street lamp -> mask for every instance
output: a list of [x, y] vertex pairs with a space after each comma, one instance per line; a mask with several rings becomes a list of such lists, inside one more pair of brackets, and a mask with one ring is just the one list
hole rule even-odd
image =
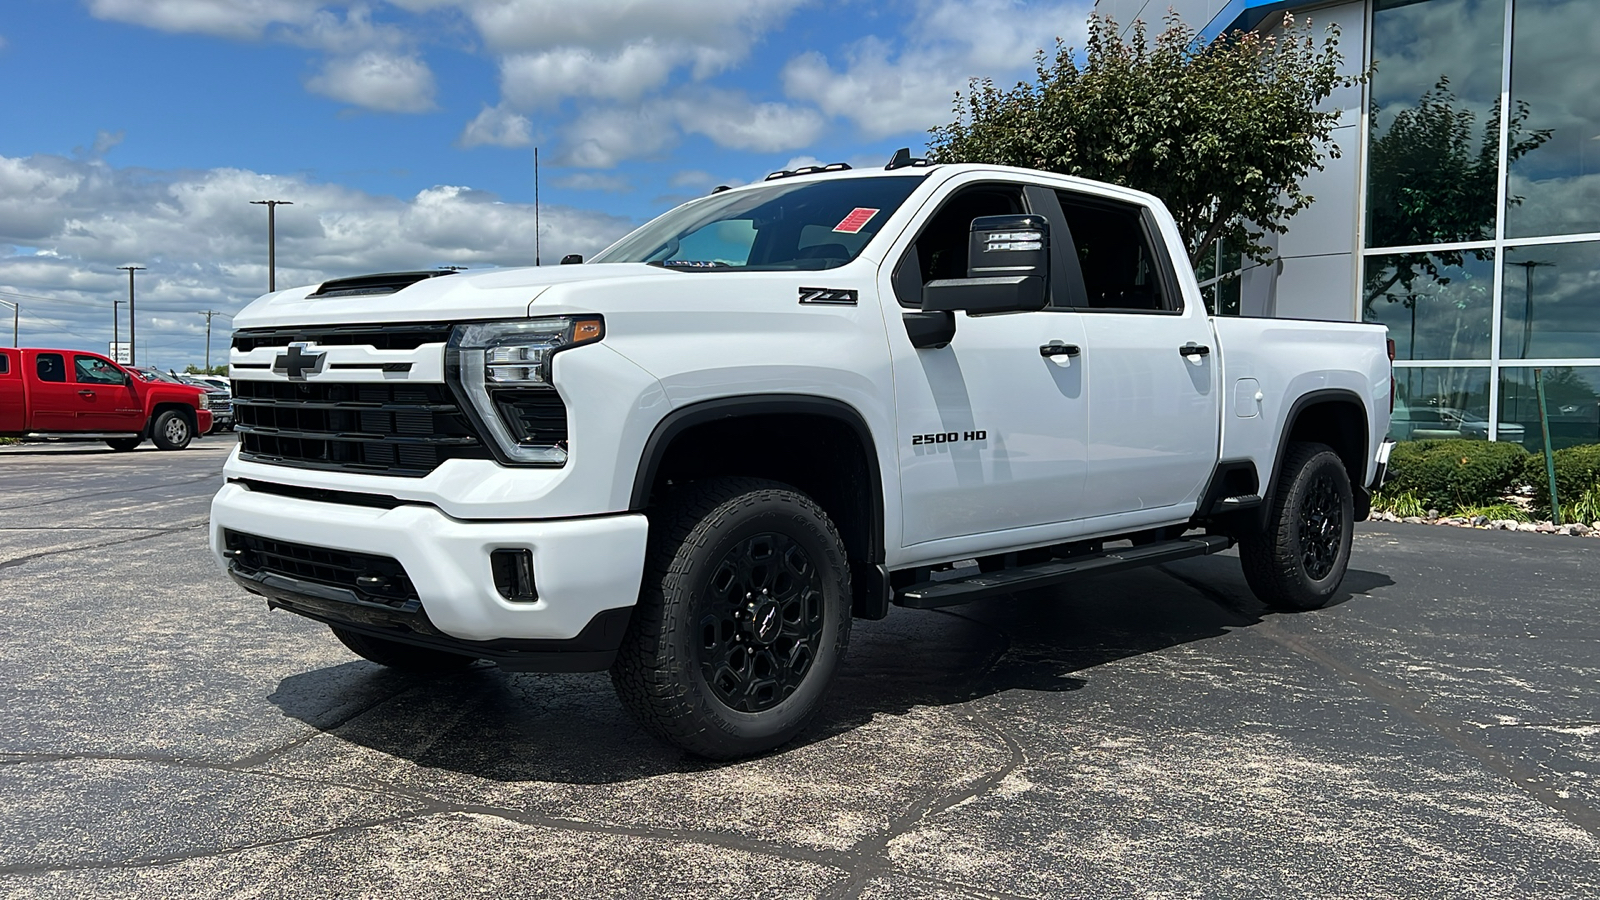
[[134, 273], [146, 267], [129, 265], [116, 268], [128, 271], [129, 287], [130, 325], [129, 366], [136, 364], [136, 319], [134, 281]]
[[122, 301], [118, 300], [114, 300], [113, 332], [112, 353], [114, 357], [116, 354], [116, 347], [120, 342], [120, 305]]
[[269, 246], [269, 292], [275, 292], [275, 208], [279, 205], [293, 205], [292, 201], [276, 200], [249, 201], [253, 205], [266, 205], [268, 210]]
[[1541, 267], [1554, 267], [1556, 263], [1532, 260], [1517, 262], [1511, 262], [1507, 265], [1522, 267], [1525, 271], [1525, 296], [1523, 330], [1523, 337], [1520, 358], [1525, 359], [1529, 358], [1531, 339], [1533, 297], [1531, 279], [1533, 269]]

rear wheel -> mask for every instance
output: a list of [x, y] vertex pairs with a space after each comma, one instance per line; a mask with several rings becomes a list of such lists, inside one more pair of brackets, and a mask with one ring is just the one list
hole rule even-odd
[[346, 647], [365, 659], [396, 670], [422, 674], [442, 674], [464, 669], [476, 661], [473, 657], [466, 656], [375, 637], [336, 626], [330, 625], [332, 632]]
[[1257, 597], [1270, 606], [1301, 610], [1321, 608], [1333, 597], [1347, 569], [1353, 536], [1354, 506], [1350, 483], [1342, 461], [1332, 449], [1320, 443], [1298, 443], [1290, 445], [1283, 462], [1264, 530], [1242, 538], [1239, 548], [1246, 580]]
[[132, 451], [142, 444], [143, 438], [122, 438], [118, 439], [109, 439], [104, 442], [115, 451], [123, 452]]
[[692, 753], [715, 759], [739, 758], [772, 749], [794, 739], [812, 719], [846, 649], [850, 625], [849, 574], [841, 539], [825, 513], [806, 496], [780, 483], [748, 478], [715, 478], [682, 488], [651, 516], [651, 541], [642, 593], [610, 676], [622, 701], [651, 733]]
[[193, 429], [185, 416], [176, 410], [168, 409], [158, 414], [151, 429], [151, 439], [160, 450], [180, 450], [186, 448], [193, 438]]

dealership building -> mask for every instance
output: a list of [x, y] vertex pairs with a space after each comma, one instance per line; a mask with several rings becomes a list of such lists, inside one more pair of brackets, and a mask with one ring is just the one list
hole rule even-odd
[[1310, 20], [1319, 36], [1326, 24], [1338, 24], [1346, 68], [1353, 74], [1375, 65], [1371, 82], [1339, 91], [1326, 104], [1343, 112], [1332, 137], [1342, 153], [1304, 183], [1316, 202], [1289, 221], [1289, 232], [1276, 238], [1276, 260], [1262, 266], [1222, 256], [1199, 267], [1210, 302], [1223, 313], [1368, 321], [1386, 325], [1397, 348], [1395, 437], [1484, 437], [1542, 447], [1535, 372], [1541, 376], [1553, 446], [1600, 442], [1600, 20], [1598, 0], [1367, 0], [1332, 4], [1267, 0], [1097, 0], [1096, 11], [1124, 29], [1140, 18], [1154, 35], [1170, 9], [1207, 38], [1235, 29], [1276, 30], [1285, 12]]

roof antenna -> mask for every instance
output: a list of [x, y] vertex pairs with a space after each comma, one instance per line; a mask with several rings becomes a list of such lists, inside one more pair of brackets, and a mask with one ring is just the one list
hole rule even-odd
[[912, 157], [909, 148], [900, 148], [895, 152], [886, 166], [884, 170], [894, 170], [898, 168], [928, 166], [929, 162], [925, 159]]

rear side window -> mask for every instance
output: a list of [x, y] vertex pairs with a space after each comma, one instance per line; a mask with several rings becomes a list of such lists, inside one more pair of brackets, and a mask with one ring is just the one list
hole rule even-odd
[[1164, 285], [1162, 273], [1165, 262], [1156, 253], [1145, 225], [1142, 207], [1061, 191], [1058, 195], [1080, 265], [1089, 307], [1134, 312], [1170, 311], [1180, 308]]
[[38, 380], [46, 382], [66, 382], [66, 373], [63, 356], [55, 353], [41, 353], [36, 358], [36, 373]]
[[9, 356], [0, 352], [0, 375], [10, 374], [10, 367]]

